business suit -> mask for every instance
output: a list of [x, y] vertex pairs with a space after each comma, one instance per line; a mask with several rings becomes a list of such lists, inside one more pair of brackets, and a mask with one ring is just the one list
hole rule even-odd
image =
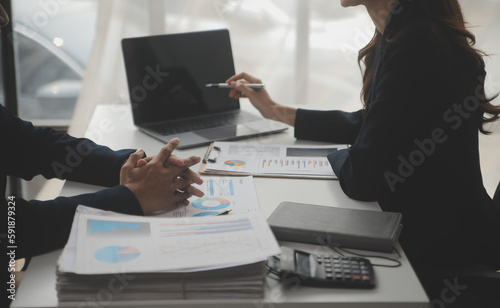
[[425, 23], [415, 19], [410, 22], [394, 37], [388, 38], [387, 34], [400, 27], [403, 17], [394, 15], [387, 26], [376, 54], [374, 75], [369, 102], [366, 109], [355, 112], [298, 110], [295, 122], [295, 137], [304, 139], [353, 144], [350, 149], [339, 151], [328, 156], [344, 192], [351, 198], [367, 201], [378, 201], [383, 210], [403, 213], [403, 232], [399, 240], [421, 279], [426, 269], [465, 266], [477, 263], [500, 267], [500, 209], [494, 206], [483, 185], [479, 162], [478, 139], [478, 130], [483, 114], [477, 103], [481, 97], [476, 90], [484, 85], [485, 71], [478, 71], [466, 56], [457, 49], [448, 49], [425, 27]]
[[[15, 220], [15, 230], [16, 258], [33, 256], [63, 247], [67, 240], [75, 210], [78, 204], [124, 213], [142, 215], [143, 213], [139, 203], [132, 192], [124, 186], [119, 185], [119, 176], [121, 165], [134, 150], [113, 151], [106, 147], [98, 145], [87, 139], [75, 138], [63, 133], [58, 133], [51, 129], [35, 127], [30, 123], [19, 119], [5, 108], [0, 105], [0, 143], [2, 147], [0, 154], [0, 187], [3, 196], [6, 196], [6, 176], [13, 176], [29, 180], [36, 175], [42, 175], [47, 178], [58, 178], [111, 187], [95, 193], [69, 197], [60, 197], [50, 201], [24, 200], [20, 197], [15, 197], [15, 210], [12, 216]], [[1, 201], [2, 233], [7, 233], [7, 200], [3, 197]]]

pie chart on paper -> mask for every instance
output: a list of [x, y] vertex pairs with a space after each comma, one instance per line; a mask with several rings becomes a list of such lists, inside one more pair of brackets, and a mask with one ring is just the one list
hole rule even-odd
[[195, 200], [191, 203], [192, 206], [198, 209], [205, 210], [221, 210], [226, 208], [231, 204], [230, 201], [224, 198], [212, 197], [205, 197]]
[[247, 165], [246, 164], [246, 162], [239, 160], [228, 160], [223, 163], [228, 166], [233, 166], [238, 167]]

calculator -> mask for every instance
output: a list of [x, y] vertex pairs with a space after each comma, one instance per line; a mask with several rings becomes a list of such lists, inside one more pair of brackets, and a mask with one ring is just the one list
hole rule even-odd
[[318, 255], [282, 246], [280, 256], [268, 259], [267, 263], [268, 267], [278, 273], [282, 280], [288, 281], [299, 278], [301, 285], [332, 288], [344, 288], [371, 289], [375, 287], [375, 277], [372, 264], [368, 259], [360, 257], [344, 256]]

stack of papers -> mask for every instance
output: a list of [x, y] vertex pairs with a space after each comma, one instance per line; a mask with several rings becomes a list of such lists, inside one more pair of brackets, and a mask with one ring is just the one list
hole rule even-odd
[[130, 216], [78, 206], [69, 240], [58, 262], [57, 277], [57, 287], [59, 301], [84, 301], [95, 299], [103, 292], [115, 300], [138, 300], [236, 298], [262, 298], [265, 278], [265, 260], [269, 257], [280, 253], [278, 244], [265, 220], [258, 211], [237, 215], [211, 216], [176, 218]]
[[216, 270], [180, 274], [150, 273], [142, 273], [138, 274], [122, 273], [102, 275], [81, 275], [65, 273], [58, 273], [57, 280], [58, 297], [59, 301], [76, 301], [85, 302], [102, 301], [107, 302], [108, 300], [119, 301], [167, 300], [182, 299], [215, 299], [262, 298], [264, 293], [263, 289], [264, 281], [263, 273], [265, 268], [263, 262]]

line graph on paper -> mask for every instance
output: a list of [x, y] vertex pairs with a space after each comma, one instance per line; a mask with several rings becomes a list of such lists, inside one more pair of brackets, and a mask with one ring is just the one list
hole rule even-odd
[[160, 236], [165, 240], [165, 244], [159, 246], [159, 252], [162, 256], [173, 259], [184, 259], [193, 256], [197, 256], [206, 259], [219, 259], [223, 257], [245, 255], [250, 252], [260, 249], [260, 244], [253, 231], [252, 225], [248, 219], [236, 219], [223, 222], [201, 223], [195, 223], [179, 225], [160, 225]]
[[222, 240], [204, 243], [196, 243], [186, 242], [182, 243], [183, 248], [178, 246], [173, 250], [170, 245], [164, 245], [159, 247], [160, 254], [173, 259], [183, 259], [194, 255], [203, 256], [204, 259], [218, 259], [230, 255], [234, 256], [239, 255], [244, 255], [258, 248], [260, 244], [253, 239], [242, 239], [240, 242], [236, 243], [230, 240], [226, 241]]

